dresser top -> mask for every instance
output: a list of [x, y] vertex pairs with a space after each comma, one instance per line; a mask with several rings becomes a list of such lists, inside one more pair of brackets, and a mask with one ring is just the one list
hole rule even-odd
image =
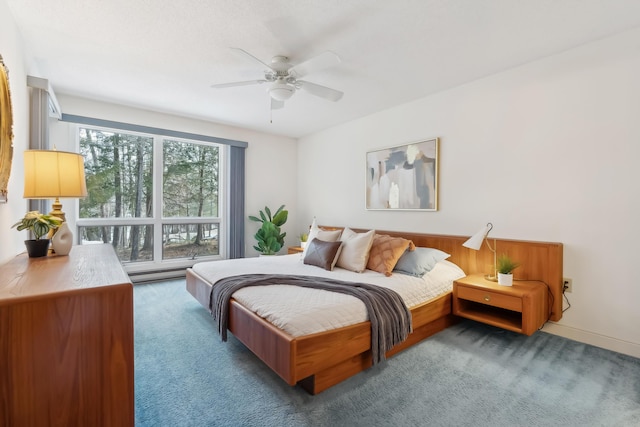
[[13, 259], [0, 267], [0, 306], [7, 302], [15, 303], [17, 299], [29, 299], [33, 297], [41, 297], [49, 294], [53, 295], [62, 293], [79, 292], [94, 288], [118, 285], [127, 285], [132, 286], [129, 278], [118, 259], [112, 246], [108, 244], [92, 245], [75, 245], [68, 256], [51, 255], [38, 258], [29, 258], [26, 253], [17, 256]]

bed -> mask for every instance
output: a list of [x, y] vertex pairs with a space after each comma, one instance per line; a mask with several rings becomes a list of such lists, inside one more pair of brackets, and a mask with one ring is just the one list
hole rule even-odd
[[[370, 321], [364, 321], [324, 331], [300, 334], [287, 332], [259, 316], [233, 297], [229, 303], [229, 331], [290, 385], [298, 384], [312, 394], [318, 393], [372, 366]], [[497, 239], [498, 253], [507, 253], [522, 263], [515, 276], [519, 279], [543, 281], [549, 288], [548, 312], [550, 320], [557, 321], [562, 315], [562, 244]], [[484, 247], [479, 252], [461, 247], [467, 237], [398, 232], [394, 231], [376, 231], [377, 234], [407, 239], [419, 247], [436, 248], [451, 255], [446, 261], [458, 266], [467, 274], [486, 272], [487, 266], [493, 263], [493, 253]], [[387, 352], [386, 358], [405, 349], [453, 324], [456, 320], [451, 311], [451, 290], [446, 290], [411, 307], [413, 330], [407, 339]], [[208, 310], [211, 282], [217, 280], [199, 266], [187, 270], [187, 290]], [[282, 262], [301, 255], [280, 256]], [[249, 271], [254, 272], [256, 259], [245, 260], [253, 265]], [[215, 261], [208, 263], [211, 269], [221, 261]], [[323, 227], [329, 230], [342, 230], [338, 227]], [[359, 234], [368, 230], [352, 229]], [[241, 264], [244, 260], [235, 260]]]

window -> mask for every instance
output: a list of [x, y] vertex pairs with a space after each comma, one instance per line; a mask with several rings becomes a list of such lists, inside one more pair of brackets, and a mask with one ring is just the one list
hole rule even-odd
[[80, 153], [84, 155], [88, 197], [79, 201], [79, 218], [76, 222], [82, 244], [108, 243], [113, 245], [120, 259], [130, 271], [146, 271], [166, 269], [168, 265], [181, 266], [192, 264], [195, 259], [221, 256], [220, 236], [224, 228], [221, 187], [224, 180], [221, 168], [226, 150], [224, 145], [207, 142], [84, 126], [78, 128]]

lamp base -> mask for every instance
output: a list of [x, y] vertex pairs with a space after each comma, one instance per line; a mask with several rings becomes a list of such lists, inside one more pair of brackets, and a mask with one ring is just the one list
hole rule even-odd
[[489, 281], [496, 282], [498, 281], [498, 278], [495, 276], [489, 275], [485, 275], [484, 278]]
[[49, 215], [55, 216], [62, 219], [63, 222], [66, 222], [66, 218], [65, 214], [62, 210], [62, 205], [60, 202], [58, 197], [57, 196], [55, 200], [52, 204], [52, 210], [53, 211], [49, 212]]

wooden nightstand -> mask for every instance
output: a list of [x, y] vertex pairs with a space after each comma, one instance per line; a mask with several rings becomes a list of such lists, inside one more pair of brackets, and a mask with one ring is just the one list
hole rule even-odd
[[298, 246], [292, 246], [288, 247], [288, 254], [292, 254], [301, 253], [303, 252], [303, 248]]
[[548, 287], [541, 281], [514, 281], [513, 286], [502, 286], [494, 282], [486, 280], [480, 275], [470, 275], [453, 282], [453, 314], [463, 317], [523, 334], [531, 335], [543, 325], [549, 319]]

